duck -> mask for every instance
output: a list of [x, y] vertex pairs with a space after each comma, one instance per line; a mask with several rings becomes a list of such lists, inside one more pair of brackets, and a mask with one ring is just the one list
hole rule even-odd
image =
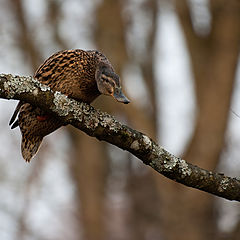
[[[113, 67], [105, 55], [99, 51], [95, 50], [89, 50], [75, 49], [73, 50], [65, 50], [57, 52], [45, 60], [36, 71], [33, 77], [39, 81], [39, 82], [48, 86], [54, 91], [58, 91], [73, 99], [90, 104], [101, 94], [113, 97], [116, 100], [121, 103], [128, 104], [130, 101], [123, 93], [119, 76], [115, 72]], [[39, 107], [20, 101], [17, 106], [10, 120], [9, 124], [12, 129], [19, 127], [22, 135], [21, 148], [22, 155], [26, 162], [30, 162], [33, 157], [37, 154], [44, 137], [48, 135], [64, 125], [61, 121], [45, 112]]]

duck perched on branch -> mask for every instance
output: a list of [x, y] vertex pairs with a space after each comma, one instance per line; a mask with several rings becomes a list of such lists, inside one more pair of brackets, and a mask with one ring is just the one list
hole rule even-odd
[[[90, 104], [94, 100], [100, 95], [102, 94], [111, 96], [120, 102], [127, 104], [129, 101], [126, 96], [122, 93], [119, 76], [115, 72], [110, 62], [101, 52], [93, 50], [87, 51], [77, 49], [75, 50], [67, 50], [58, 52], [49, 57], [37, 70], [34, 76], [39, 82], [48, 86], [55, 91], [59, 91], [67, 96], [76, 100], [85, 102]], [[22, 142], [21, 144], [22, 156], [28, 163], [37, 152], [44, 137], [62, 126], [62, 123], [57, 119], [35, 106], [20, 101], [17, 106], [9, 123], [12, 129], [19, 126], [22, 134]], [[16, 120], [18, 114], [18, 119]]]

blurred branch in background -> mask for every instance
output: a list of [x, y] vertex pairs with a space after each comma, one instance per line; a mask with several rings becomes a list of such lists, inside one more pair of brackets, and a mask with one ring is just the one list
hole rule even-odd
[[68, 44], [63, 38], [60, 32], [60, 22], [63, 16], [61, 9], [61, 2], [57, 0], [48, 0], [47, 3], [48, 7], [47, 8], [48, 12], [47, 13], [47, 19], [49, 24], [51, 28], [51, 32], [53, 33], [53, 39], [59, 47], [61, 49], [68, 49]]
[[17, 44], [19, 44], [19, 49], [22, 50], [23, 58], [27, 60], [32, 68], [33, 70], [37, 68], [42, 60], [42, 56], [40, 54], [41, 51], [37, 47], [35, 42], [34, 35], [29, 27], [28, 23], [26, 19], [26, 10], [23, 5], [23, 1], [19, 0], [10, 0], [9, 3], [11, 6], [17, 27], [17, 31], [15, 33], [15, 39], [17, 39]]

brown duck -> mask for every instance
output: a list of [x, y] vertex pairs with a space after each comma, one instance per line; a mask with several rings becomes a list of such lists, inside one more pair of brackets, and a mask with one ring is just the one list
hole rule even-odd
[[[52, 90], [61, 92], [71, 98], [88, 103], [90, 103], [101, 94], [110, 95], [118, 101], [124, 103], [129, 103], [129, 101], [122, 92], [119, 77], [115, 72], [109, 60], [101, 53], [95, 50], [87, 51], [78, 49], [74, 50], [67, 50], [58, 52], [48, 58], [37, 70], [34, 77], [42, 83], [49, 86]], [[10, 126], [12, 123], [12, 129], [19, 126], [22, 134], [22, 141], [21, 145], [22, 155], [25, 160], [29, 162], [37, 152], [44, 137], [63, 125], [60, 121], [52, 116], [45, 113], [39, 108], [20, 101], [18, 104], [10, 121]], [[15, 122], [15, 120], [18, 113], [18, 118]]]

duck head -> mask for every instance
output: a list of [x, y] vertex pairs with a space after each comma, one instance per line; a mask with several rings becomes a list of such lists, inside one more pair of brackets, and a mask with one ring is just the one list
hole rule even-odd
[[105, 95], [109, 95], [116, 99], [116, 100], [125, 104], [127, 104], [130, 102], [126, 96], [123, 93], [121, 88], [119, 76], [113, 71], [112, 67], [104, 64], [99, 64], [101, 65], [97, 68], [95, 76], [97, 84], [98, 89], [100, 92], [101, 93]]

